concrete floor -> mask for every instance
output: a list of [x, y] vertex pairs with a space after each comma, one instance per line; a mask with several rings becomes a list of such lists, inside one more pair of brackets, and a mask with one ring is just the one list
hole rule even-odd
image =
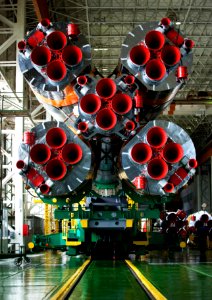
[[[207, 252], [205, 257], [200, 257], [198, 251], [175, 253], [171, 255], [167, 255], [167, 253], [155, 251], [150, 253], [150, 255], [142, 256], [135, 260], [135, 256], [130, 256], [134, 264], [151, 283], [168, 299], [204, 300], [211, 299], [212, 283], [212, 250]], [[20, 267], [14, 266], [14, 259], [0, 259], [0, 300], [29, 299], [47, 299], [50, 294], [60, 285], [70, 277], [84, 261], [84, 257], [79, 257], [71, 258], [60, 252], [54, 253], [49, 251], [39, 254], [30, 254], [31, 264], [24, 264]], [[88, 269], [75, 289], [70, 299], [85, 300], [94, 299], [103, 300], [124, 299], [128, 300], [135, 299], [145, 299], [143, 292], [125, 265], [119, 261], [95, 261]]]

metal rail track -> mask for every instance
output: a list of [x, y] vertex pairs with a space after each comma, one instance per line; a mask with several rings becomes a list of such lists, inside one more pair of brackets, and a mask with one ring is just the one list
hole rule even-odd
[[[54, 288], [51, 292], [45, 299], [46, 300], [62, 300], [71, 299], [71, 296], [77, 286], [82, 278], [86, 273], [88, 266], [92, 267], [92, 260], [89, 258], [84, 262], [82, 266], [78, 268], [76, 272], [68, 279], [64, 281], [63, 282], [62, 284]], [[155, 289], [157, 288], [151, 284], [147, 279], [133, 264], [130, 260], [125, 260], [126, 267], [128, 267], [132, 274], [134, 276], [138, 283], [145, 292], [148, 298], [154, 300], [166, 300], [167, 298], [162, 295], [159, 290]], [[113, 299], [112, 296], [111, 299]]]

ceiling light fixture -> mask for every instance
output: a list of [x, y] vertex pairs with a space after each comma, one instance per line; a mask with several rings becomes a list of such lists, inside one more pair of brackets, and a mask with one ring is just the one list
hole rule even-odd
[[107, 48], [94, 48], [94, 51], [107, 51], [109, 49]]

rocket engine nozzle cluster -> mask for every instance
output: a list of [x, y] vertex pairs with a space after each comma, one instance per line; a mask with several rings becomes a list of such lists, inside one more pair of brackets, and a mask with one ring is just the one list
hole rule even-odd
[[[135, 186], [139, 190], [145, 192], [149, 191], [151, 194], [160, 195], [173, 193], [180, 189], [194, 174], [197, 166], [196, 155], [194, 146], [190, 138], [186, 132], [176, 124], [165, 121], [156, 120], [148, 123], [128, 142], [122, 150], [122, 167], [127, 177]], [[145, 178], [147, 184], [141, 189], [137, 184], [137, 179], [140, 177]], [[181, 132], [181, 137], [177, 136], [175, 132]]]
[[90, 69], [91, 49], [84, 36], [81, 34], [77, 25], [72, 23], [59, 22], [53, 23], [46, 19], [42, 19], [36, 28], [27, 34], [24, 40], [23, 40], [18, 43], [19, 53], [19, 64], [25, 78], [35, 93], [38, 99], [42, 104], [47, 105], [48, 110], [55, 112], [54, 107], [65, 107], [71, 111], [71, 105], [78, 102], [78, 98], [74, 90], [72, 82], [86, 69]]
[[[48, 196], [61, 195], [66, 195], [76, 190], [86, 179], [89, 172], [98, 177], [98, 183], [107, 181], [108, 189], [115, 182], [120, 182], [119, 172], [114, 170], [121, 168], [125, 174], [128, 181], [133, 183], [136, 190], [155, 195], [162, 195], [175, 192], [185, 184], [193, 174], [197, 166], [195, 150], [192, 142], [183, 129], [172, 123], [158, 120], [153, 121], [157, 115], [169, 105], [178, 91], [185, 84], [191, 68], [193, 41], [184, 38], [180, 32], [174, 28], [174, 24], [169, 18], [164, 18], [159, 22], [143, 23], [128, 34], [121, 47], [120, 63], [115, 77], [98, 79], [95, 72], [91, 72], [91, 48], [84, 36], [81, 34], [77, 25], [69, 22], [52, 22], [48, 19], [44, 19], [18, 43], [20, 68], [38, 100], [53, 117], [58, 122], [46, 122], [33, 128], [25, 137], [24, 143], [20, 147], [20, 157], [17, 166], [25, 180], [40, 193]], [[104, 151], [107, 137], [110, 145], [110, 163], [108, 166]], [[95, 170], [91, 168], [91, 154], [96, 157]], [[113, 143], [117, 138], [120, 146], [114, 148]], [[116, 164], [116, 168], [111, 167], [112, 162]], [[108, 195], [107, 187], [104, 196]], [[99, 147], [99, 154], [95, 147]]]
[[20, 159], [17, 163], [17, 167], [28, 184], [39, 193], [51, 196], [65, 195], [73, 191], [87, 178], [91, 165], [91, 154], [90, 150], [85, 143], [75, 136], [64, 123], [52, 122], [46, 122], [45, 126], [39, 125], [33, 128], [31, 134], [35, 136], [34, 143], [30, 144], [26, 142], [22, 143], [19, 152]]

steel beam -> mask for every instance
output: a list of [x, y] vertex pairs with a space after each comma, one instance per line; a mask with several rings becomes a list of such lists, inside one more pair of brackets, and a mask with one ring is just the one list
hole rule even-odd
[[16, 67], [17, 64], [16, 61], [0, 61], [0, 67]]
[[0, 117], [30, 117], [29, 112], [28, 110], [0, 110]]
[[14, 34], [8, 38], [0, 47], [0, 55], [6, 50], [15, 42], [17, 38], [15, 34]]
[[3, 177], [2, 183], [2, 187], [4, 187], [13, 177], [15, 173], [13, 170], [12, 172], [8, 173], [6, 177], [4, 179]]
[[15, 26], [15, 23], [14, 23], [2, 15], [0, 13], [0, 21], [5, 24], [12, 28], [16, 27]]
[[[14, 178], [15, 192], [15, 227], [16, 233], [15, 237], [17, 244], [24, 245], [23, 229], [24, 215], [24, 194], [23, 183], [22, 179], [16, 171]], [[25, 14], [26, 0], [18, 0], [17, 17], [17, 28], [16, 32], [17, 38], [17, 42], [24, 38], [25, 32]], [[15, 134], [14, 138], [13, 159], [14, 159], [13, 164], [14, 170], [16, 169], [15, 164], [17, 160], [17, 145], [21, 144], [24, 128], [24, 121], [23, 117], [18, 117], [20, 118], [15, 118]], [[24, 80], [19, 68], [16, 66], [16, 93], [20, 93], [24, 96]], [[18, 50], [16, 53], [16, 59], [18, 54]], [[24, 104], [23, 102], [23, 106], [25, 106]]]

